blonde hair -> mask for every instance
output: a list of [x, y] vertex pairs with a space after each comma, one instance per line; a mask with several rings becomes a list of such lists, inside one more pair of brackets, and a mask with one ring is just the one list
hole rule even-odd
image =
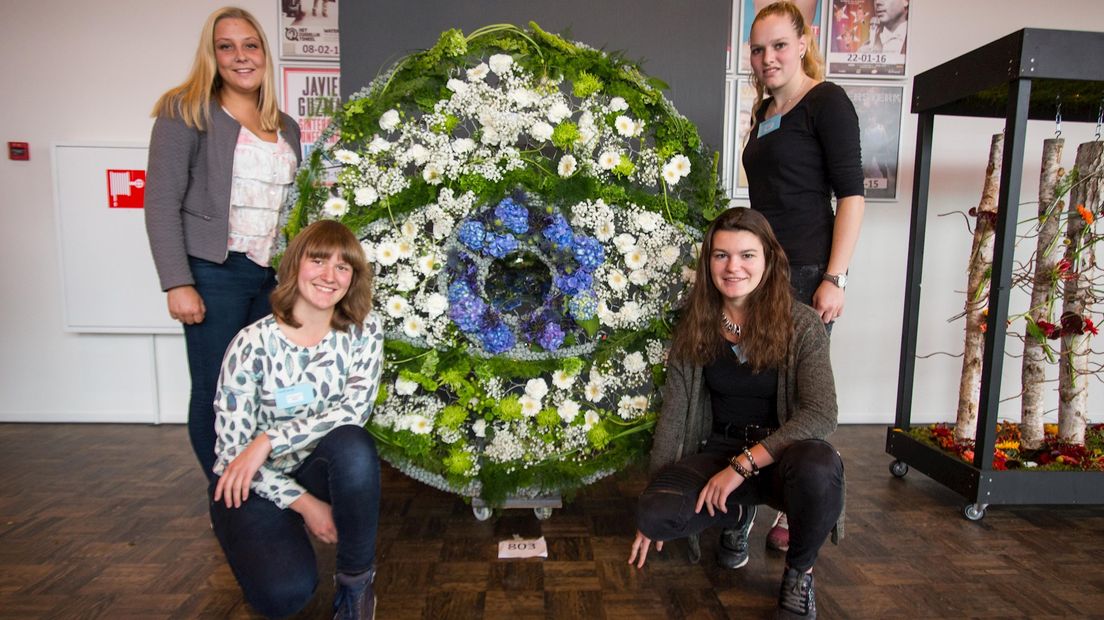
[[[798, 36], [804, 40], [807, 48], [806, 53], [802, 60], [802, 70], [809, 77], [819, 82], [824, 79], [825, 71], [824, 60], [819, 50], [816, 39], [800, 10], [794, 3], [787, 0], [782, 0], [768, 5], [759, 11], [752, 23], [752, 28], [764, 18], [775, 15], [789, 18]], [[756, 125], [757, 111], [764, 97], [765, 89], [753, 72], [751, 79], [756, 91], [756, 97], [751, 108], [752, 116], [752, 126]]]
[[281, 129], [282, 122], [277, 100], [272, 54], [263, 30], [255, 17], [246, 10], [235, 7], [223, 7], [212, 13], [207, 19], [202, 30], [193, 65], [187, 79], [181, 84], [169, 90], [160, 97], [154, 107], [151, 116], [158, 117], [181, 118], [187, 126], [204, 131], [210, 122], [210, 104], [222, 87], [222, 80], [218, 73], [217, 64], [214, 48], [214, 34], [217, 23], [224, 18], [244, 19], [256, 31], [265, 55], [265, 72], [258, 99], [261, 126], [266, 132]]

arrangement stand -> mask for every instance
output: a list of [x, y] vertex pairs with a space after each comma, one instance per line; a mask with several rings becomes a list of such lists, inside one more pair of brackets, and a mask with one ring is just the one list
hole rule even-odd
[[[980, 520], [990, 504], [1104, 504], [1104, 472], [1042, 472], [1026, 470], [1001, 471], [992, 469], [1004, 350], [1027, 119], [1053, 120], [1056, 99], [1061, 101], [1063, 121], [1096, 122], [1104, 91], [1104, 64], [1086, 60], [1104, 58], [1104, 33], [1026, 28], [992, 42], [914, 77], [912, 112], [918, 114], [915, 167], [895, 426], [887, 430], [886, 451], [897, 459], [889, 466], [893, 476], [904, 477], [911, 466], [969, 500], [962, 513], [970, 520]], [[912, 438], [905, 432], [910, 428], [929, 188], [935, 115], [1005, 118], [1005, 137], [981, 382], [979, 412], [972, 465]]]
[[[501, 508], [506, 509], [513, 509], [517, 508], [526, 509], [532, 508], [536, 517], [540, 520], [546, 520], [551, 517], [553, 509], [562, 508], [562, 499], [558, 494], [533, 497], [512, 497], [507, 499]], [[480, 498], [473, 498], [471, 503], [474, 516], [481, 521], [488, 520], [493, 514], [494, 509]]]

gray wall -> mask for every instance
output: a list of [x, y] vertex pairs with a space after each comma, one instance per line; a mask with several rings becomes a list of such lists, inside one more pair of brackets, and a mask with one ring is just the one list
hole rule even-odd
[[503, 22], [523, 26], [533, 19], [544, 29], [607, 51], [623, 51], [627, 58], [642, 62], [645, 72], [666, 82], [671, 88], [666, 94], [680, 112], [696, 124], [709, 149], [720, 151], [722, 142], [725, 58], [732, 3], [724, 0], [557, 0], [553, 2], [524, 0], [342, 0], [340, 8], [342, 98], [348, 98], [401, 56], [431, 47], [444, 29], [459, 28], [466, 33], [482, 26]]

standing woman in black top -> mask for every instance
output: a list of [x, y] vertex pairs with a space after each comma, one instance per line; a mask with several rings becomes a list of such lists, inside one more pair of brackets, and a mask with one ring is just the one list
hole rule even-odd
[[[853, 105], [842, 88], [824, 80], [824, 64], [811, 31], [797, 5], [783, 0], [764, 7], [755, 17], [750, 34], [751, 63], [757, 95], [753, 108], [752, 127], [742, 157], [748, 180], [751, 207], [766, 216], [789, 259], [795, 298], [812, 306], [829, 327], [843, 312], [848, 269], [858, 238], [865, 206], [858, 119]], [[789, 543], [783, 514], [768, 537], [768, 545], [784, 550]], [[831, 197], [836, 196], [836, 210], [833, 214]]]

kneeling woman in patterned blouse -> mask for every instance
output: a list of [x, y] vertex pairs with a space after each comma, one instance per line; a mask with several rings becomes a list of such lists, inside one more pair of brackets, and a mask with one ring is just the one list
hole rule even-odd
[[280, 617], [297, 613], [311, 600], [318, 582], [316, 562], [308, 531], [320, 541], [337, 545], [335, 618], [372, 618], [375, 600], [372, 583], [379, 504], [379, 461], [373, 440], [364, 427], [377, 395], [383, 357], [383, 336], [379, 318], [370, 314], [372, 274], [360, 244], [349, 230], [335, 221], [324, 220], [311, 225], [292, 240], [278, 270], [278, 284], [271, 297], [273, 313], [239, 331], [225, 354], [215, 402], [217, 444], [216, 481], [212, 483], [211, 519], [217, 536], [248, 603], [265, 616]]

